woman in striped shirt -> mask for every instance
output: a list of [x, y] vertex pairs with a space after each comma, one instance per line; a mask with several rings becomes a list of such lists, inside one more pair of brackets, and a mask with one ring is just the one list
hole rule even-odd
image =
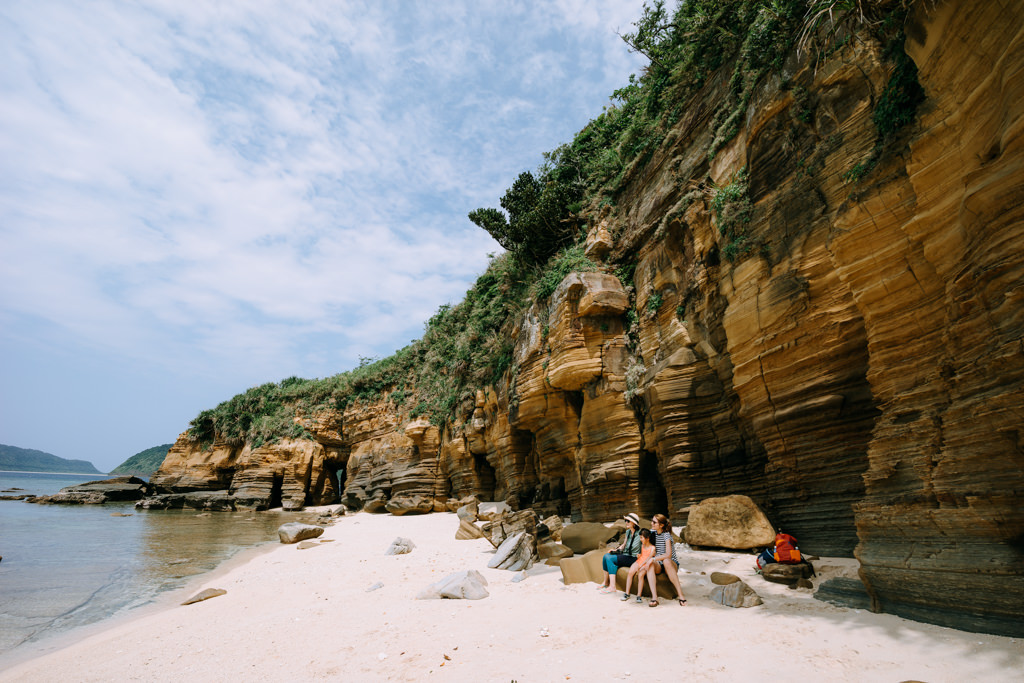
[[655, 555], [649, 563], [647, 573], [648, 584], [651, 588], [652, 598], [649, 603], [650, 608], [658, 606], [656, 585], [657, 575], [665, 571], [676, 592], [680, 606], [685, 606], [687, 601], [683, 595], [678, 575], [678, 569], [679, 565], [672, 537], [671, 523], [665, 515], [659, 513], [652, 517], [652, 530], [655, 534]]

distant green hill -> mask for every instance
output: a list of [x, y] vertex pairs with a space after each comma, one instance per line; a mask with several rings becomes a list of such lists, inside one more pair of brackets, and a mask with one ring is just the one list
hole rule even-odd
[[0, 470], [34, 472], [57, 472], [68, 473], [101, 474], [92, 463], [84, 460], [69, 460], [41, 451], [0, 444]]
[[130, 475], [144, 477], [148, 477], [159, 468], [172, 444], [166, 444], [158, 446], [151, 447], [132, 456], [111, 471], [111, 474]]

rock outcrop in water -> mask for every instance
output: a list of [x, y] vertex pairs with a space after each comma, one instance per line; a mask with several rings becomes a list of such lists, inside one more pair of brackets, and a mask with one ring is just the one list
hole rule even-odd
[[[793, 53], [781, 77], [768, 77], [755, 92], [738, 134], [709, 160], [711, 114], [729, 91], [725, 76], [707, 82], [650, 162], [633, 172], [615, 210], [601, 213], [588, 241], [588, 254], [636, 266], [630, 284], [608, 274], [571, 274], [541, 308], [532, 307], [518, 324], [512, 373], [464, 400], [456, 420], [438, 427], [385, 400], [296, 418], [315, 438], [254, 448], [217, 442], [208, 450], [181, 437], [151, 481], [166, 492], [224, 490], [242, 507], [299, 506], [340, 500], [351, 508], [408, 513], [454, 508], [452, 500], [471, 495], [589, 521], [667, 510], [676, 524], [685, 523], [689, 507], [708, 497], [747, 494], [810, 553], [857, 556], [874, 609], [964, 629], [1024, 636], [1024, 302], [1024, 13], [1016, 3], [920, 2], [908, 21], [906, 51], [916, 65], [924, 100], [911, 127], [863, 174], [880, 137], [871, 116], [890, 78], [891, 67], [874, 40], [853, 40], [820, 61]], [[727, 220], [740, 221], [743, 235], [722, 229]]]

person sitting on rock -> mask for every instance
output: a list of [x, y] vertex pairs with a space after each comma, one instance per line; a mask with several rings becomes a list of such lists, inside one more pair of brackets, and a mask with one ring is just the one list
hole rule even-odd
[[630, 513], [623, 518], [627, 524], [627, 532], [624, 542], [619, 546], [610, 552], [605, 554], [602, 559], [602, 565], [604, 574], [602, 583], [598, 588], [603, 593], [610, 593], [615, 591], [615, 576], [619, 567], [630, 567], [635, 561], [640, 549], [641, 541], [639, 533], [639, 517], [634, 513]]
[[644, 588], [644, 582], [648, 566], [656, 551], [653, 532], [647, 529], [642, 529], [640, 532], [642, 543], [640, 553], [636, 561], [629, 569], [625, 586], [625, 591], [620, 600], [627, 601], [630, 596], [630, 588], [634, 575], [639, 574], [638, 585], [638, 590], [636, 598], [637, 604], [642, 602], [641, 596]]
[[685, 606], [687, 602], [682, 591], [678, 575], [678, 561], [674, 544], [672, 540], [672, 530], [670, 521], [665, 515], [658, 513], [652, 519], [652, 529], [655, 533], [655, 539], [656, 553], [648, 565], [647, 578], [652, 594], [649, 606], [654, 608], [660, 604], [657, 598], [657, 574], [665, 572], [677, 593], [677, 598], [680, 606]]

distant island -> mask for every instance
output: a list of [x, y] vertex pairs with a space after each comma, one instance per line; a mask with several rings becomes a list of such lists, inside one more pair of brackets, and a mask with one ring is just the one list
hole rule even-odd
[[147, 478], [160, 467], [168, 451], [173, 444], [168, 443], [146, 449], [132, 456], [112, 470], [110, 474], [135, 476]]
[[63, 458], [38, 450], [22, 448], [0, 444], [0, 470], [31, 472], [77, 473], [86, 474], [101, 474], [92, 463], [84, 460], [72, 460]]

